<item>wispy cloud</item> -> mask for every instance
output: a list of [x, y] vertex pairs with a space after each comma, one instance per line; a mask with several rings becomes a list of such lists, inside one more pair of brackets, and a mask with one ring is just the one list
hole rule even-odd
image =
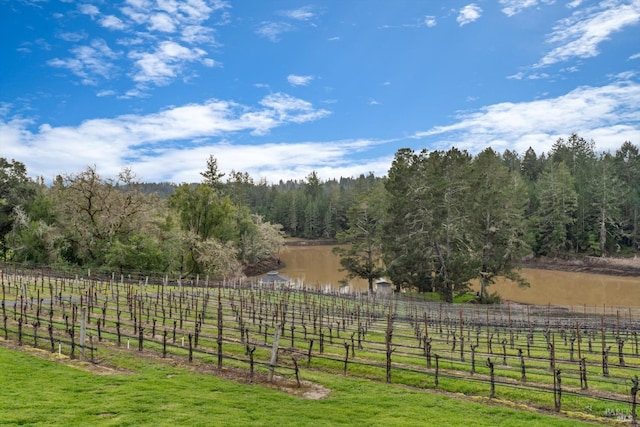
[[94, 17], [100, 14], [100, 10], [95, 5], [89, 4], [82, 4], [78, 6], [79, 11], [83, 14], [88, 15], [92, 17]]
[[310, 84], [313, 79], [313, 76], [308, 75], [302, 76], [304, 75], [296, 75], [292, 74], [287, 77], [287, 81], [293, 86], [306, 86]]
[[380, 26], [379, 28], [384, 29], [391, 29], [414, 28], [426, 27], [431, 28], [437, 26], [437, 20], [435, 16], [428, 15], [417, 19], [413, 23], [395, 24], [385, 24]]
[[199, 61], [206, 65], [213, 65], [213, 63], [206, 61], [206, 52], [198, 48], [189, 48], [171, 41], [163, 41], [154, 52], [138, 52], [134, 51], [129, 54], [130, 58], [134, 59], [137, 70], [134, 76], [134, 81], [145, 85], [150, 84], [162, 86], [167, 84], [177, 77], [183, 74], [183, 69], [187, 63], [192, 62]]
[[280, 41], [281, 34], [294, 30], [296, 28], [292, 25], [284, 22], [275, 22], [265, 21], [260, 24], [256, 30], [256, 34], [262, 37], [266, 38], [272, 42], [276, 42]]
[[[504, 6], [501, 11], [508, 16], [513, 16], [521, 12], [525, 9], [536, 6], [540, 4], [551, 4], [555, 3], [555, 0], [500, 0], [499, 3]], [[578, 3], [575, 7], [579, 4], [581, 0], [578, 0], [571, 3]]]
[[612, 34], [619, 31], [628, 26], [634, 25], [640, 22], [640, 0], [633, 0], [629, 2], [617, 0], [606, 0], [594, 7], [574, 12], [571, 17], [559, 21], [555, 26], [553, 31], [548, 37], [548, 42], [556, 46], [539, 61], [535, 66], [540, 67], [548, 66], [559, 62], [563, 62], [573, 58], [589, 58], [599, 55], [598, 47], [601, 43], [609, 39]]
[[105, 28], [113, 30], [123, 30], [126, 28], [126, 24], [119, 18], [113, 15], [108, 15], [99, 20], [100, 25]]
[[288, 18], [301, 21], [307, 21], [313, 19], [316, 15], [313, 10], [312, 6], [305, 6], [300, 8], [296, 9], [280, 11], [279, 14]]
[[459, 13], [456, 19], [460, 26], [464, 26], [465, 25], [473, 22], [480, 18], [482, 13], [482, 9], [474, 3], [467, 5], [460, 9]]
[[520, 80], [526, 79], [527, 80], [534, 80], [547, 79], [551, 77], [548, 73], [530, 73], [518, 72], [518, 73], [508, 76], [507, 75], [507, 79]]
[[295, 9], [281, 10], [276, 13], [286, 19], [274, 21], [264, 21], [259, 24], [255, 31], [258, 36], [265, 38], [272, 42], [280, 42], [282, 34], [294, 31], [303, 25], [312, 26], [317, 26], [313, 21], [318, 16], [313, 6], [305, 6]]
[[602, 87], [581, 87], [559, 97], [516, 103], [505, 102], [484, 107], [479, 110], [459, 115], [455, 123], [447, 126], [438, 126], [423, 132], [416, 133], [415, 138], [426, 138], [438, 145], [453, 145], [476, 152], [490, 146], [498, 150], [508, 148], [523, 152], [531, 145], [538, 151], [548, 150], [553, 142], [559, 137], [576, 132], [587, 138], [593, 138], [601, 149], [616, 149], [626, 140], [640, 141], [640, 84], [629, 81], [617, 81]]
[[58, 37], [63, 40], [69, 42], [78, 42], [87, 38], [87, 34], [83, 31], [78, 31], [80, 32], [62, 32], [58, 34]]
[[425, 16], [423, 20], [424, 25], [430, 28], [435, 26], [437, 25], [437, 21], [435, 16]]
[[105, 79], [110, 78], [114, 72], [116, 67], [112, 63], [120, 54], [111, 50], [104, 40], [100, 39], [95, 39], [88, 45], [79, 46], [75, 47], [70, 50], [72, 57], [66, 58], [55, 58], [47, 62], [50, 66], [67, 69], [77, 76], [81, 78], [81, 82], [86, 85], [93, 85], [97, 84], [98, 77]]

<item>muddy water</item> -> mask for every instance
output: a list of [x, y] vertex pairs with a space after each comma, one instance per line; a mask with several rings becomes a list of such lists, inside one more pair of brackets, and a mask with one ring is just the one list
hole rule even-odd
[[[640, 307], [640, 277], [621, 277], [604, 275], [532, 269], [523, 269], [522, 274], [532, 285], [528, 288], [520, 288], [509, 282], [498, 282], [490, 287], [489, 292], [496, 291], [506, 300], [530, 304], [547, 304], [567, 306], [573, 306], [577, 311], [584, 307], [588, 310], [602, 311], [603, 307]], [[281, 258], [287, 267], [280, 270], [281, 274], [291, 278], [304, 280], [305, 283], [319, 286], [330, 285], [334, 288], [339, 287], [346, 274], [340, 271], [339, 258], [332, 253], [332, 246], [287, 246], [281, 254]], [[353, 289], [365, 290], [368, 286], [366, 280], [353, 280], [349, 282]]]
[[[306, 283], [311, 285], [318, 286], [330, 285], [334, 288], [339, 288], [341, 280], [346, 277], [346, 272], [339, 271], [341, 267], [338, 256], [332, 253], [332, 248], [335, 246], [323, 245], [317, 246], [288, 246], [280, 253], [280, 258], [286, 266], [278, 272], [285, 276], [294, 279], [301, 279]], [[349, 282], [353, 289], [366, 290], [368, 286], [367, 281], [359, 279], [353, 279]]]

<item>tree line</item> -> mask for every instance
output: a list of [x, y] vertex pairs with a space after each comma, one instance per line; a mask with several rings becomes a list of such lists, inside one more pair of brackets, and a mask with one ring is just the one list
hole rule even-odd
[[283, 243], [281, 227], [266, 221], [260, 216], [252, 213], [247, 206], [234, 203], [219, 187], [218, 178], [203, 172], [203, 183], [176, 185], [168, 197], [162, 198], [155, 193], [147, 195], [131, 170], [125, 169], [114, 179], [103, 179], [92, 166], [77, 174], [59, 175], [49, 187], [42, 179], [30, 180], [22, 163], [0, 159], [0, 251], [4, 260], [57, 267], [74, 266], [92, 267], [109, 272], [163, 272], [188, 276], [202, 275], [217, 280], [236, 278], [260, 268], [260, 264], [275, 258]]
[[479, 279], [481, 300], [491, 299], [487, 289], [498, 275], [525, 285], [517, 270], [524, 256], [570, 257], [576, 254], [598, 256], [635, 253], [640, 247], [640, 150], [629, 141], [614, 152], [596, 152], [594, 143], [575, 134], [557, 140], [548, 153], [536, 153], [531, 147], [523, 154], [508, 149], [501, 154], [489, 148], [475, 155], [456, 148], [432, 151], [399, 149], [385, 178], [368, 175], [322, 181], [315, 170], [302, 180], [269, 184], [263, 179], [256, 182], [247, 172], [220, 173], [215, 156], [210, 156], [200, 184], [139, 183], [132, 172], [126, 169], [115, 179], [101, 179], [94, 167], [77, 174], [58, 177], [52, 185], [28, 178], [23, 163], [0, 159], [0, 248], [4, 259], [45, 264], [93, 265], [108, 268], [181, 272], [227, 277], [249, 271], [269, 259], [276, 257], [285, 236], [334, 239], [347, 245], [336, 249], [349, 276], [366, 278], [372, 288], [374, 279], [386, 274], [397, 286], [438, 292], [449, 302], [457, 292], [465, 291], [470, 280]]

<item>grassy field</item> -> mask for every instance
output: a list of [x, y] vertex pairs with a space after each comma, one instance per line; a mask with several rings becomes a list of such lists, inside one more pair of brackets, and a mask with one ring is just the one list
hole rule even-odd
[[[304, 379], [319, 383], [331, 390], [324, 399], [311, 400], [295, 396], [260, 385], [222, 379], [212, 374], [195, 372], [187, 366], [174, 366], [120, 350], [102, 354], [103, 362], [115, 369], [111, 374], [96, 374], [79, 368], [84, 362], [75, 361], [70, 365], [29, 353], [0, 346], [0, 425], [111, 426], [207, 426], [211, 425], [234, 426], [307, 426], [361, 425], [366, 426], [575, 426], [590, 424], [571, 419], [488, 403], [488, 399], [470, 399], [349, 377], [318, 372], [305, 373]], [[61, 361], [71, 362], [63, 355]]]

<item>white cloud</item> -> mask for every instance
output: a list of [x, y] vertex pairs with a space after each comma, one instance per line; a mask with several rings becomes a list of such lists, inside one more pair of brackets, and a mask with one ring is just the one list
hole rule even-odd
[[568, 8], [576, 8], [580, 6], [583, 2], [583, 0], [574, 0], [570, 2], [567, 5]]
[[283, 22], [274, 22], [266, 21], [261, 23], [259, 27], [255, 31], [257, 35], [268, 39], [272, 42], [276, 42], [280, 41], [280, 35], [286, 32], [293, 31], [294, 27], [290, 24]]
[[312, 76], [306, 75], [308, 76], [296, 75], [292, 74], [287, 77], [287, 80], [291, 86], [306, 86], [310, 84], [314, 77]]
[[473, 22], [480, 18], [482, 11], [482, 9], [477, 5], [473, 3], [463, 7], [459, 12], [457, 19], [456, 19], [460, 26], [464, 26], [465, 25]]
[[96, 96], [101, 97], [113, 96], [117, 93], [115, 91], [111, 90], [101, 90], [96, 93]]
[[63, 32], [58, 34], [58, 37], [63, 40], [69, 42], [78, 42], [87, 38], [87, 34], [83, 31], [79, 31], [81, 32]]
[[[11, 158], [24, 159], [30, 172], [50, 179], [57, 174], [82, 170], [87, 165], [97, 164], [99, 170], [109, 174], [114, 174], [123, 167], [129, 165], [138, 173], [151, 180], [173, 179], [184, 166], [180, 161], [204, 149], [209, 150], [216, 143], [208, 142], [211, 138], [223, 139], [237, 132], [248, 132], [265, 135], [273, 128], [293, 123], [302, 123], [327, 117], [329, 111], [315, 108], [308, 102], [283, 93], [275, 93], [263, 98], [258, 105], [253, 107], [215, 99], [199, 104], [189, 104], [146, 115], [127, 114], [111, 118], [102, 118], [87, 120], [76, 126], [51, 126], [43, 123], [35, 130], [29, 130], [33, 123], [25, 120], [0, 120], [0, 138], [3, 142], [3, 153]], [[257, 169], [261, 164], [268, 168], [280, 168], [293, 166], [286, 161], [292, 158], [311, 163], [314, 156], [320, 156], [320, 152], [333, 161], [343, 153], [359, 149], [367, 143], [358, 144], [352, 142], [340, 147], [337, 143], [329, 147], [313, 143], [300, 144], [300, 148], [306, 145], [315, 147], [315, 151], [301, 152], [286, 145], [258, 146], [239, 146], [228, 148], [245, 164], [231, 166], [238, 170]], [[202, 170], [205, 155], [197, 162], [190, 164], [187, 170]], [[203, 139], [203, 143], [194, 148], [193, 139]], [[258, 153], [256, 158], [248, 153]]]
[[11, 111], [12, 105], [12, 104], [5, 102], [0, 102], [0, 116], [6, 116]]
[[156, 13], [151, 15], [149, 19], [150, 23], [150, 29], [170, 33], [176, 31], [176, 26], [172, 18], [168, 14], [164, 13]]
[[505, 102], [484, 107], [477, 111], [460, 115], [457, 122], [451, 125], [435, 127], [427, 131], [416, 133], [415, 137], [436, 140], [442, 145], [450, 145], [476, 152], [490, 146], [498, 150], [506, 147], [523, 153], [530, 145], [537, 151], [547, 151], [558, 137], [566, 136], [575, 132], [586, 138], [595, 140], [599, 149], [605, 150], [616, 149], [626, 140], [638, 142], [640, 138], [640, 84], [628, 81], [617, 81], [602, 87], [580, 87], [560, 97], [517, 103]]
[[[124, 0], [122, 4], [109, 9], [109, 14], [102, 15], [100, 9], [89, 2], [78, 5], [78, 10], [102, 27], [114, 31], [123, 32], [116, 42], [126, 51], [117, 58], [122, 61], [117, 65], [128, 70], [118, 75], [132, 77], [136, 86], [126, 92], [128, 97], [135, 93], [142, 94], [149, 89], [149, 84], [160, 85], [167, 85], [177, 78], [197, 75], [194, 71], [187, 73], [189, 66], [195, 63], [201, 63], [206, 66], [212, 66], [216, 63], [207, 56], [205, 49], [216, 45], [211, 21], [214, 13], [219, 11], [223, 16], [223, 20], [229, 21], [226, 9], [231, 8], [227, 1], [219, 0]], [[89, 52], [86, 46], [75, 46], [69, 50], [76, 56], [69, 58], [54, 58], [47, 63], [54, 67], [69, 69], [80, 78], [83, 84], [95, 84], [99, 78], [113, 77], [113, 73], [104, 71], [115, 68], [105, 60], [112, 57], [104, 52]], [[62, 33], [60, 37], [70, 42], [79, 42], [81, 33]], [[100, 3], [105, 10], [113, 4]], [[219, 20], [215, 25], [223, 25]]]
[[[134, 81], [143, 84], [150, 83], [159, 86], [167, 85], [172, 80], [182, 74], [184, 68], [188, 63], [196, 61], [206, 61], [206, 52], [202, 49], [186, 47], [171, 41], [164, 41], [158, 46], [154, 52], [139, 52], [135, 51], [130, 53], [129, 57], [135, 60], [137, 71], [133, 77]], [[207, 65], [212, 65], [211, 63], [203, 62]]]
[[120, 55], [111, 50], [104, 40], [100, 39], [95, 39], [88, 45], [78, 46], [70, 50], [74, 57], [62, 59], [58, 57], [48, 61], [49, 66], [68, 69], [77, 76], [81, 78], [82, 83], [86, 85], [93, 85], [97, 83], [97, 77], [101, 77], [107, 79], [111, 77], [115, 70], [115, 67], [112, 62]]
[[100, 12], [98, 8], [94, 5], [88, 4], [82, 4], [78, 6], [78, 7], [81, 13], [84, 14], [94, 17], [100, 14]]
[[307, 21], [315, 17], [315, 13], [313, 12], [313, 8], [310, 6], [306, 6], [297, 9], [281, 11], [280, 14], [286, 17], [296, 20], [303, 21]]
[[183, 27], [181, 34], [181, 40], [187, 43], [191, 44], [214, 43], [214, 38], [212, 35], [213, 31], [212, 29], [202, 25], [191, 25]]
[[574, 12], [571, 17], [559, 21], [548, 38], [548, 42], [557, 46], [543, 57], [535, 66], [540, 67], [547, 66], [574, 58], [587, 58], [599, 55], [598, 45], [609, 39], [612, 34], [628, 26], [637, 24], [640, 20], [640, 0], [633, 0], [629, 3], [618, 0], [607, 0], [602, 2], [596, 7]]
[[107, 29], [116, 30], [124, 30], [126, 27], [125, 23], [119, 18], [113, 15], [107, 15], [100, 20], [100, 25]]
[[[512, 16], [517, 14], [521, 12], [525, 9], [536, 6], [540, 4], [551, 4], [555, 3], [555, 0], [500, 0], [499, 3], [504, 6], [501, 11], [508, 16]], [[578, 4], [582, 0], [577, 0]], [[576, 1], [572, 2], [575, 3]]]
[[632, 55], [629, 57], [629, 61], [630, 60], [640, 59], [640, 53], [637, 53]]
[[433, 27], [437, 25], [437, 21], [435, 16], [425, 16], [423, 21], [425, 26], [429, 27], [429, 28]]

